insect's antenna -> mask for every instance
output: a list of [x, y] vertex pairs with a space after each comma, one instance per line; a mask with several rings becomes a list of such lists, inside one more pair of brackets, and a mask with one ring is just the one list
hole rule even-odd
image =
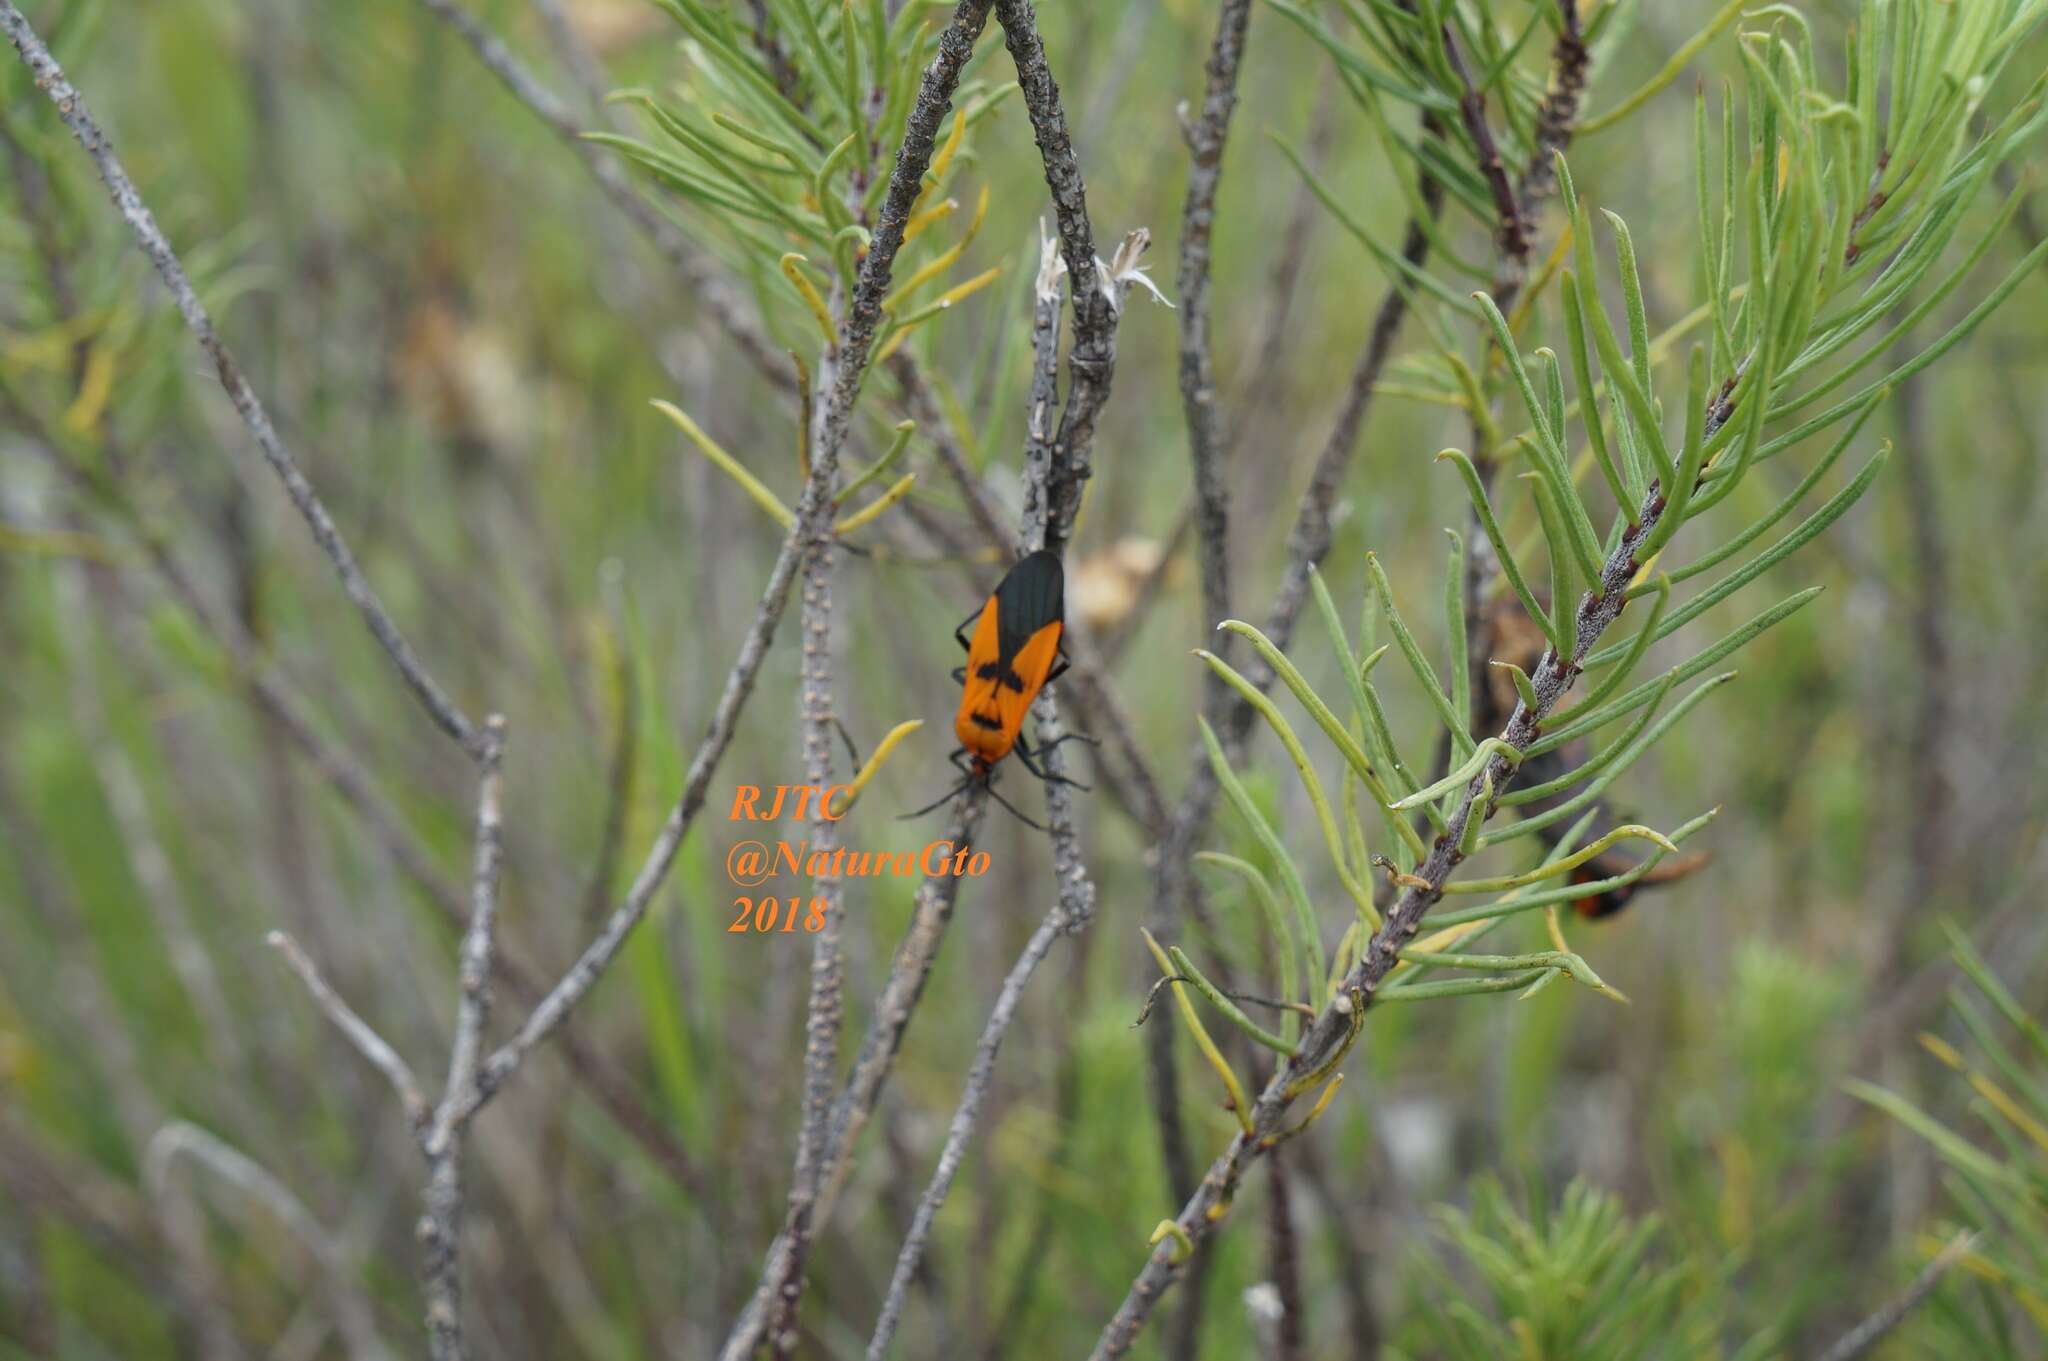
[[969, 775], [951, 788], [938, 799], [920, 809], [899, 815], [897, 820], [908, 820], [923, 816], [949, 802], [968, 787], [976, 777]]
[[987, 790], [991, 797], [1014, 816], [1031, 828], [1042, 832], [1047, 830], [1044, 826], [1021, 812], [998, 792], [991, 781]]

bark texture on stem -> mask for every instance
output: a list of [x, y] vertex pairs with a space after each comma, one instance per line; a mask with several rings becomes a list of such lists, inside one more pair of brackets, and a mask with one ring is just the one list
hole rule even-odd
[[[1223, 0], [1207, 69], [1207, 86], [1199, 117], [1184, 130], [1192, 161], [1182, 217], [1179, 266], [1176, 279], [1180, 325], [1179, 380], [1193, 472], [1196, 540], [1200, 572], [1204, 632], [1230, 615], [1227, 442], [1218, 406], [1209, 307], [1213, 231], [1224, 151], [1237, 98], [1236, 87], [1246, 39], [1252, 0]], [[1212, 723], [1220, 720], [1233, 692], [1212, 670], [1204, 676], [1205, 707]], [[1220, 656], [1232, 647], [1228, 634], [1216, 642]]]

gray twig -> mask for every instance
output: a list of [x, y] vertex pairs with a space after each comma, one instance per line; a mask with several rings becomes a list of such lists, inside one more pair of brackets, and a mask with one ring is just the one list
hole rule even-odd
[[1962, 1233], [1951, 1241], [1919, 1274], [1906, 1290], [1885, 1304], [1839, 1339], [1820, 1356], [1819, 1361], [1852, 1361], [1867, 1354], [1933, 1293], [1949, 1270], [1971, 1251], [1976, 1241], [1976, 1234]]
[[[1237, 98], [1237, 77], [1244, 50], [1251, 0], [1223, 0], [1207, 68], [1207, 87], [1199, 116], [1184, 130], [1192, 161], [1184, 204], [1176, 289], [1180, 311], [1179, 381], [1192, 461], [1204, 626], [1211, 629], [1230, 614], [1228, 515], [1229, 491], [1223, 423], [1218, 410], [1209, 314], [1212, 236], [1223, 155]], [[1213, 670], [1205, 678], [1206, 708], [1212, 723], [1219, 720], [1233, 692]], [[1217, 644], [1219, 651], [1229, 646], [1226, 634]]]
[[[841, 941], [844, 885], [838, 876], [830, 872], [814, 877], [813, 891], [824, 920], [814, 934], [806, 1028], [804, 1098], [784, 1235], [791, 1247], [776, 1297], [776, 1317], [768, 1333], [774, 1357], [789, 1357], [798, 1339], [797, 1323], [815, 1206], [820, 1191], [844, 1011], [844, 965]], [[830, 789], [833, 734], [832, 601], [832, 546], [828, 522], [821, 516], [807, 545], [803, 587], [800, 713], [807, 781], [814, 789]], [[837, 827], [821, 807], [811, 826], [811, 853], [829, 858], [837, 842]], [[829, 488], [832, 471], [821, 459], [815, 470]]]
[[1029, 979], [1061, 933], [1064, 909], [1057, 905], [1034, 932], [1002, 984], [979, 1041], [933, 1177], [922, 1198], [898, 1256], [888, 1291], [867, 1351], [868, 1361], [880, 1361], [886, 1356], [900, 1318], [911, 1282], [921, 1262], [935, 1216], [945, 1199], [975, 1129], [991, 1080], [997, 1053]]
[[481, 766], [474, 839], [470, 922], [460, 947], [457, 1013], [446, 1089], [436, 1120], [435, 1139], [446, 1139], [452, 1133], [455, 1113], [476, 1083], [484, 1031], [490, 1011], [490, 982], [493, 966], [499, 877], [503, 852], [502, 801], [502, 762], [506, 725], [502, 716], [492, 715], [485, 721], [486, 744]]
[[408, 1121], [417, 1130], [423, 1130], [432, 1115], [414, 1073], [403, 1058], [339, 996], [296, 942], [283, 931], [272, 931], [266, 939], [299, 977], [316, 1004], [354, 1048], [381, 1073], [393, 1087]]
[[1045, 548], [1052, 512], [1052, 482], [1062, 469], [1056, 468], [1059, 342], [1058, 331], [1063, 299], [1061, 276], [1068, 271], [1059, 253], [1061, 240], [1056, 236], [1042, 236], [1040, 264], [1034, 285], [1031, 342], [1033, 359], [1026, 403], [1026, 426], [1023, 455], [1023, 517], [1025, 524], [1023, 550], [1027, 552]]
[[421, 1144], [428, 1166], [424, 1214], [416, 1228], [421, 1245], [430, 1351], [435, 1361], [462, 1361], [465, 1355], [461, 1310], [461, 1226], [463, 1206], [463, 1140], [478, 1080], [478, 1066], [488, 1014], [502, 845], [502, 759], [506, 725], [500, 715], [487, 718], [475, 823], [470, 919], [459, 952], [457, 1009], [445, 1092]]
[[435, 722], [474, 757], [481, 755], [481, 737], [476, 727], [426, 669], [368, 581], [317, 492], [279, 436], [270, 417], [218, 333], [176, 255], [96, 122], [50, 52], [11, 0], [0, 0], [0, 24], [35, 80], [96, 167], [118, 211], [173, 298], [182, 318], [214, 365], [223, 389], [258, 443], [259, 449], [335, 570], [343, 588], [408, 687]]
[[420, 1143], [427, 1169], [423, 1213], [418, 1223], [429, 1347], [434, 1361], [465, 1361], [461, 1310], [460, 1233], [463, 1204], [463, 1137], [478, 1106], [479, 1060], [488, 1012], [502, 846], [502, 756], [506, 723], [492, 714], [483, 725], [469, 923], [460, 950], [457, 1014], [445, 1093], [430, 1111], [412, 1071], [400, 1056], [332, 990], [296, 943], [280, 931], [269, 936], [336, 1026], [390, 1081]]

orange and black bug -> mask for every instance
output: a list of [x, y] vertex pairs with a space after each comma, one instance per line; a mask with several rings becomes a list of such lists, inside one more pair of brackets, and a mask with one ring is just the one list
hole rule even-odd
[[[1626, 907], [1639, 889], [1672, 882], [1690, 875], [1705, 865], [1708, 858], [1705, 852], [1694, 852], [1666, 859], [1631, 883], [1617, 886], [1573, 901], [1571, 906], [1580, 917], [1597, 921], [1618, 914]], [[1636, 867], [1637, 862], [1622, 854], [1610, 851], [1575, 869], [1568, 881], [1572, 884], [1590, 884], [1623, 875]]]
[[[1084, 786], [1044, 770], [1035, 758], [1048, 748], [1033, 749], [1022, 735], [1022, 724], [1041, 688], [1066, 670], [1068, 662], [1064, 652], [1063, 570], [1059, 556], [1041, 549], [1024, 557], [1008, 572], [982, 607], [956, 627], [955, 638], [968, 653], [967, 664], [952, 674], [964, 687], [954, 729], [961, 744], [949, 757], [965, 778], [940, 799], [906, 817], [927, 813], [978, 781], [1005, 807], [1025, 822], [1038, 826], [994, 792], [991, 779], [994, 766], [1013, 751], [1030, 772], [1045, 782]], [[1079, 737], [1071, 733], [1060, 742]]]

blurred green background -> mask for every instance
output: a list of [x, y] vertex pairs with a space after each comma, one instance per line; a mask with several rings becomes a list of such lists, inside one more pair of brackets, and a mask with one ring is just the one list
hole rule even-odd
[[[287, 929], [397, 1047], [434, 1072], [452, 1017], [454, 934], [420, 880], [466, 873], [472, 773], [394, 682], [52, 110], [8, 63], [0, 247], [0, 1357], [360, 1356], [363, 1326], [417, 1353], [417, 1157], [395, 1106], [262, 942]], [[1960, 352], [1900, 389], [1863, 436], [1899, 446], [1872, 496], [1812, 547], [1687, 632], [1708, 638], [1804, 584], [1827, 594], [1739, 656], [1740, 675], [1620, 784], [1625, 811], [1660, 828], [1721, 803], [1703, 871], [1572, 937], [1631, 1007], [1569, 989], [1375, 1010], [1343, 1095], [1288, 1161], [1308, 1356], [1463, 1354], [1428, 1331], [1467, 1290], [1494, 1309], [1463, 1235], [1519, 1243], [1504, 1216], [1546, 1216], [1579, 1178], [1660, 1226], [1626, 1292], [1664, 1289], [1687, 1321], [1528, 1356], [1808, 1354], [1904, 1284], [1958, 1214], [1922, 1141], [1841, 1090], [1856, 1075], [1913, 1097], [1976, 1139], [1964, 1085], [1913, 1042], [1923, 1028], [1961, 1042], [1944, 1006], [1951, 917], [2028, 1008], [2042, 1009], [2043, 776], [2043, 283], [2032, 278]], [[139, 0], [25, 6], [60, 51], [392, 610], [466, 708], [508, 715], [506, 949], [541, 976], [569, 961], [667, 813], [772, 562], [780, 534], [647, 403], [675, 401], [788, 501], [796, 496], [795, 407], [742, 359], [558, 140], [417, 3]], [[806, 944], [728, 932], [731, 786], [799, 780], [792, 618], [669, 886], [573, 1030], [700, 1182], [685, 1186], [554, 1045], [477, 1124], [466, 1247], [477, 1355], [626, 1358], [711, 1353], [750, 1290], [785, 1207], [800, 1096]], [[1135, 1015], [1155, 970], [1137, 934], [1151, 893], [1144, 838], [1099, 792], [1081, 802], [1100, 913], [1033, 981], [896, 1347], [902, 1357], [1077, 1355], [1089, 1346], [1171, 1213]], [[1301, 145], [1358, 216], [1391, 240], [1405, 211], [1376, 145], [1312, 42], [1257, 7], [1216, 221], [1213, 314], [1236, 519], [1238, 608], [1258, 619], [1284, 559], [1286, 527], [1385, 284], [1373, 261], [1310, 198], [1267, 134]], [[1187, 775], [1205, 639], [1190, 545], [1174, 534], [1190, 492], [1172, 310], [1133, 298], [1069, 575], [1069, 615], [1116, 656], [1111, 676], [1170, 793]], [[1043, 839], [997, 818], [840, 1209], [813, 1257], [805, 1354], [858, 1355], [995, 989], [1053, 891]], [[1143, 225], [1170, 296], [1186, 165], [1175, 109], [1199, 98], [1216, 7], [1193, 0], [1041, 6], [1103, 247]], [[955, 624], [978, 600], [959, 564], [881, 533], [840, 569], [841, 713], [864, 752], [898, 721], [925, 719], [842, 829], [856, 846], [900, 850], [939, 833], [890, 820], [948, 782]], [[962, 270], [1007, 269], [913, 340], [980, 475], [1014, 507], [1043, 178], [1015, 96], [974, 134], [990, 215]], [[1385, 394], [1373, 407], [1324, 576], [1354, 613], [1370, 548], [1426, 621], [1465, 494], [1435, 451], [1468, 438], [1459, 413]], [[1632, 225], [1656, 324], [1681, 316], [1696, 291], [1689, 79], [1570, 152], [1580, 193]], [[258, 641], [396, 824], [381, 826], [296, 744], [151, 565], [154, 544]], [[1248, 1291], [1275, 1270], [1262, 1171], [1215, 1248], [1198, 1355], [1257, 1355]], [[641, 0], [566, 0], [567, 17], [615, 86], [665, 86], [682, 70], [672, 23]], [[849, 887], [849, 990], [857, 1027], [908, 918], [912, 879]], [[1593, 77], [1594, 110], [1645, 80], [1704, 19], [1646, 3]], [[492, 0], [474, 7], [596, 129], [534, 6]], [[778, 345], [814, 350], [815, 333], [771, 266], [718, 246]], [[316, 1224], [311, 1234], [186, 1147], [201, 1128], [267, 1168]], [[1312, 852], [1314, 821], [1276, 745], [1256, 746], [1254, 787]], [[1204, 1161], [1235, 1128], [1183, 1046], [1187, 1117]], [[925, 509], [975, 541], [921, 434], [907, 452]], [[1995, 278], [2042, 237], [2031, 197], [1983, 266]], [[1958, 1356], [1930, 1314], [1882, 1354]], [[1760, 473], [1759, 506], [1796, 483], [1800, 458]], [[1709, 82], [1739, 70], [1726, 38], [1694, 63]], [[870, 402], [855, 436], [879, 449], [894, 416]], [[1847, 6], [1800, 5], [1832, 48]], [[1207, 845], [1250, 854], [1236, 823], [1219, 817]], [[77, 304], [65, 323], [50, 290], [53, 254]], [[1164, 1356], [1177, 1299], [1138, 1347]], [[335, 1294], [367, 1300], [368, 1320], [339, 1323]], [[1512, 948], [1541, 949], [1541, 924], [1518, 919]], [[1409, 689], [1395, 723], [1428, 719]]]

